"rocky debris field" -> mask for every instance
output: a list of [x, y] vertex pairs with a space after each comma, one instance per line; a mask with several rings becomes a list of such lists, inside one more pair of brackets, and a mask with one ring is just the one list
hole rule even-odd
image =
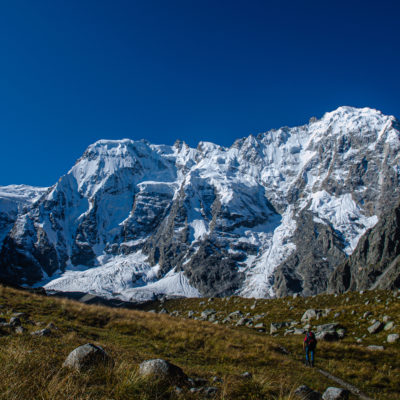
[[[399, 342], [400, 320], [397, 308], [400, 304], [400, 290], [392, 291], [368, 291], [352, 292], [342, 295], [321, 295], [309, 297], [294, 296], [281, 299], [245, 299], [238, 297], [198, 299], [165, 299], [151, 305], [146, 306], [147, 311], [162, 314], [169, 314], [170, 316], [250, 329], [276, 337], [287, 336], [303, 336], [309, 328], [315, 332], [317, 340], [329, 342], [345, 340], [346, 344], [351, 342], [367, 346], [373, 346], [372, 342], [382, 344], [383, 348]], [[389, 312], [391, 305], [395, 308], [396, 312]], [[318, 304], [318, 308], [313, 308], [314, 304]]]

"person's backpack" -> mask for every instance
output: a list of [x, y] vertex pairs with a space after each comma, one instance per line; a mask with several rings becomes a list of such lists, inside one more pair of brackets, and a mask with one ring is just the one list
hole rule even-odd
[[305, 342], [307, 346], [311, 348], [315, 348], [316, 344], [317, 344], [317, 340], [313, 332], [307, 332], [306, 335]]

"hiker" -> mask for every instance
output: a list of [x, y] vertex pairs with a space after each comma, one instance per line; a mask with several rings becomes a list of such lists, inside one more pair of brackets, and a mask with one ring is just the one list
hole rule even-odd
[[309, 366], [314, 367], [314, 356], [317, 343], [317, 340], [314, 333], [312, 332], [310, 327], [307, 332], [303, 342], [303, 350], [305, 350], [306, 355], [306, 359], [305, 364]]

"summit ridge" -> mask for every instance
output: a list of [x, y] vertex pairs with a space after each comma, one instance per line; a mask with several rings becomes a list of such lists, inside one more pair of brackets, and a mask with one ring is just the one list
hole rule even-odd
[[330, 273], [353, 252], [363, 234], [377, 223], [383, 212], [398, 205], [400, 185], [400, 134], [398, 120], [373, 109], [344, 106], [302, 126], [282, 128], [236, 140], [229, 148], [201, 141], [195, 149], [178, 140], [173, 146], [151, 144], [147, 141], [119, 140], [100, 140], [89, 146], [75, 165], [50, 188], [25, 190], [30, 201], [23, 207], [13, 206], [13, 214], [8, 211], [14, 188], [0, 187], [0, 278], [28, 285], [46, 284], [47, 289], [62, 291], [81, 291], [128, 300], [145, 300], [161, 294], [192, 296], [219, 296], [237, 294], [248, 297], [280, 296], [295, 293], [310, 295], [326, 290]]

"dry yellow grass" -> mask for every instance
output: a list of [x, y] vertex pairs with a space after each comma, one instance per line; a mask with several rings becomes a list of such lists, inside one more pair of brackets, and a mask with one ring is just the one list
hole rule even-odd
[[[207, 379], [210, 385], [220, 388], [215, 399], [293, 399], [293, 389], [303, 383], [321, 392], [333, 383], [300, 364], [302, 337], [272, 337], [246, 328], [241, 329], [139, 311], [85, 305], [77, 302], [44, 297], [0, 287], [0, 304], [5, 307], [0, 311], [8, 318], [12, 312], [27, 312], [31, 320], [42, 323], [41, 327], [24, 324], [31, 331], [39, 329], [51, 321], [59, 328], [49, 337], [33, 337], [29, 334], [0, 337], [0, 399], [14, 400], [31, 399], [191, 399], [202, 398], [201, 394], [192, 394], [186, 388], [180, 396], [170, 387], [162, 382], [146, 381], [137, 374], [138, 364], [144, 360], [154, 358], [164, 358], [181, 367], [188, 376]], [[321, 344], [318, 354], [320, 360], [326, 363], [325, 368], [358, 385], [372, 396], [381, 399], [393, 399], [400, 398], [397, 391], [399, 364], [393, 364], [393, 358], [398, 356], [398, 346], [392, 348], [392, 352], [385, 352], [381, 363], [378, 357], [345, 340], [342, 344]], [[60, 367], [71, 350], [88, 341], [100, 345], [116, 360], [114, 369], [102, 368], [80, 374]], [[268, 318], [285, 321], [293, 311], [296, 315], [303, 311], [305, 299], [295, 300], [295, 309], [285, 311], [283, 300], [274, 300], [257, 306], [268, 311]], [[200, 309], [200, 299], [168, 302], [162, 306], [172, 309]], [[237, 308], [248, 307], [253, 301], [240, 299], [231, 305], [217, 298], [212, 308], [225, 307], [227, 312]], [[281, 354], [279, 348], [282, 344], [294, 353], [293, 358]], [[246, 370], [254, 375], [250, 380], [239, 377]], [[215, 384], [210, 381], [215, 376], [222, 378], [222, 383]]]

